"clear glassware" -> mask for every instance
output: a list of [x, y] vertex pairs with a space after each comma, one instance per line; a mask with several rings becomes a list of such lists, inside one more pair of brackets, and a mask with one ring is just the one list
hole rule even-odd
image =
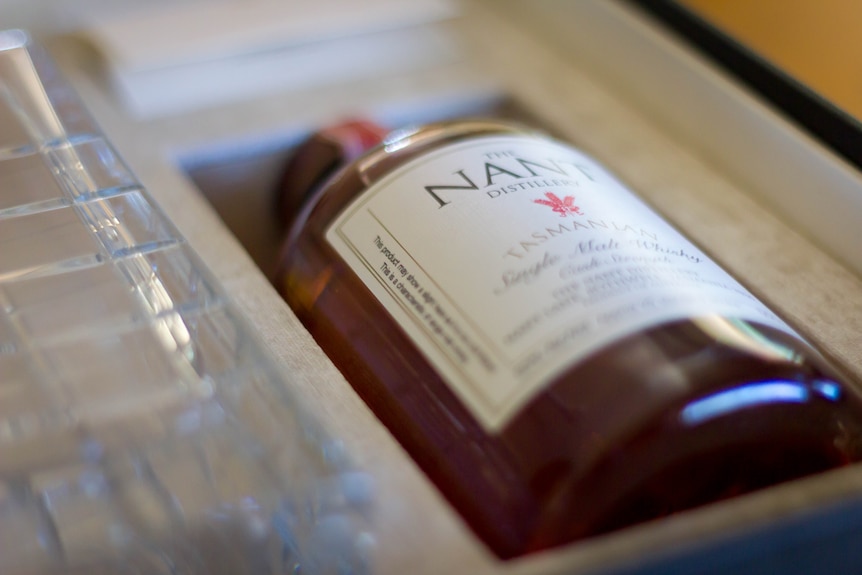
[[366, 573], [369, 567], [368, 509], [373, 500], [371, 477], [354, 468], [337, 440], [326, 435], [296, 401], [282, 376], [210, 273], [111, 147], [43, 52], [22, 31], [0, 31], [0, 571], [4, 574], [199, 574]]

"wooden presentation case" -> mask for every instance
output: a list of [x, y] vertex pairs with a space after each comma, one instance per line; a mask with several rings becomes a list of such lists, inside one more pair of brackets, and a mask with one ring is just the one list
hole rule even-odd
[[452, 41], [454, 57], [411, 69], [279, 90], [178, 113], [142, 118], [131, 115], [105, 81], [103, 62], [91, 46], [65, 36], [48, 42], [48, 48], [114, 145], [238, 304], [307, 404], [332, 434], [342, 439], [357, 464], [375, 476], [377, 503], [369, 522], [376, 540], [374, 571], [384, 575], [453, 573], [492, 574], [822, 573], [862, 571], [862, 548], [851, 542], [862, 533], [862, 466], [843, 469], [548, 552], [502, 563], [486, 550], [354, 392], [271, 287], [266, 276], [280, 240], [271, 212], [273, 187], [284, 159], [298, 140], [319, 125], [361, 113], [391, 124], [419, 122], [445, 117], [491, 113], [521, 118], [577, 145], [599, 159], [813, 342], [857, 383], [862, 384], [862, 178], [856, 168], [629, 2], [604, 0], [560, 1], [462, 0], [456, 17], [431, 24]]

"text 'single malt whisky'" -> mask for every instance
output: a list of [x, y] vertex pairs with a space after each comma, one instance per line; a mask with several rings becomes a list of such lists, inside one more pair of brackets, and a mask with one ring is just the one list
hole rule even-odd
[[[856, 391], [841, 383], [812, 348], [744, 288], [589, 157], [565, 145], [515, 125], [481, 120], [434, 125], [395, 133], [315, 188], [292, 219], [276, 282], [286, 300], [349, 381], [487, 545], [506, 558], [584, 538], [851, 462], [859, 457], [862, 405]], [[333, 141], [367, 137], [369, 127], [351, 123]], [[328, 143], [308, 143], [336, 157], [331, 131]], [[303, 165], [295, 162], [287, 174], [299, 175]]]

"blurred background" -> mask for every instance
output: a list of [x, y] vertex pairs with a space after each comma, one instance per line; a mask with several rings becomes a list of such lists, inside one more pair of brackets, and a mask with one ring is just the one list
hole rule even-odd
[[785, 72], [856, 118], [862, 118], [862, 52], [859, 48], [859, 40], [862, 29], [862, 3], [856, 0], [680, 0], [681, 4], [693, 10]]
[[[862, 118], [862, 53], [857, 46], [859, 32], [862, 28], [862, 3], [854, 0], [676, 0], [683, 6], [694, 11], [786, 73], [856, 118]], [[167, 15], [174, 11], [198, 10], [202, 20], [230, 5], [244, 9], [257, 9], [271, 0], [0, 0], [0, 24], [3, 28], [18, 27], [28, 28], [36, 37], [59, 33], [97, 30], [108, 22], [127, 21]]]

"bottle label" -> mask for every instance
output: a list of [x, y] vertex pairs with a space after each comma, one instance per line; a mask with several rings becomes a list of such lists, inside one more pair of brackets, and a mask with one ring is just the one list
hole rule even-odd
[[586, 356], [630, 334], [671, 321], [713, 314], [757, 322], [792, 333], [791, 329], [717, 265], [588, 156], [555, 142], [527, 136], [490, 136], [449, 145], [412, 160], [380, 180], [350, 204], [327, 229], [327, 240], [384, 306], [488, 431], [500, 430], [546, 383]]

